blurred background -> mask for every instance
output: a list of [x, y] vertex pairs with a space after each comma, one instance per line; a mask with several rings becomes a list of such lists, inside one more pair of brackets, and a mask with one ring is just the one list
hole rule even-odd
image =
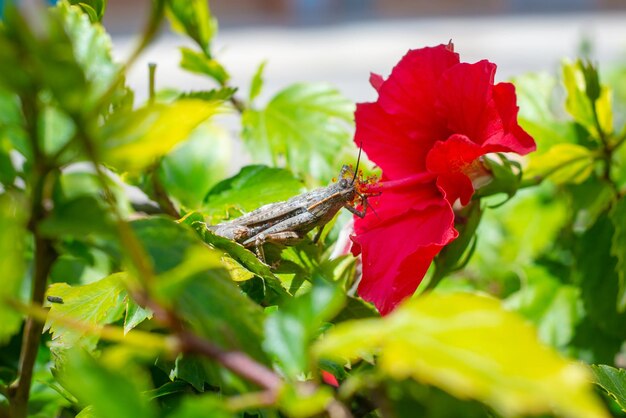
[[[300, 81], [325, 81], [334, 84], [341, 92], [354, 101], [365, 101], [375, 98], [367, 80], [371, 71], [386, 75], [407, 49], [446, 43], [452, 39], [462, 60], [471, 62], [486, 58], [498, 64], [498, 80], [504, 80], [528, 71], [556, 71], [561, 58], [585, 55], [601, 63], [603, 69], [624, 60], [626, 49], [626, 0], [446, 0], [442, 1], [414, 0], [215, 0], [210, 2], [212, 11], [219, 21], [220, 29], [214, 49], [233, 76], [232, 85], [246, 89], [252, 76], [260, 62], [267, 59], [266, 84], [261, 101], [290, 83]], [[130, 73], [129, 82], [138, 89], [138, 100], [145, 99], [148, 61], [157, 63], [157, 87], [209, 88], [205, 79], [195, 77], [178, 69], [180, 57], [178, 49], [185, 41], [167, 29]], [[149, 0], [110, 0], [104, 22], [113, 38], [116, 53], [122, 59], [129, 52], [148, 10]]]

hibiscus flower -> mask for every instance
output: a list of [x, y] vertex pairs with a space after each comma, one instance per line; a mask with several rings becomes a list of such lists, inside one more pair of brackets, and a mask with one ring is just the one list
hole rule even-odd
[[518, 125], [515, 89], [511, 83], [494, 83], [496, 65], [485, 60], [473, 64], [461, 62], [450, 44], [409, 51], [394, 68], [387, 80], [373, 73], [369, 80], [378, 93], [377, 102], [357, 104], [355, 141], [382, 171], [381, 182], [369, 186], [368, 192], [380, 191], [380, 195], [369, 199], [376, 212], [371, 211], [362, 219], [356, 217], [352, 251], [355, 255], [362, 254], [363, 274], [358, 290], [360, 296], [374, 304], [382, 314], [388, 313], [401, 301], [414, 293], [434, 258], [444, 246], [457, 237], [452, 206], [458, 200], [462, 206], [469, 202], [474, 192], [473, 180], [485, 170], [480, 161], [480, 156], [495, 152], [514, 152], [522, 155], [535, 150], [534, 140]]

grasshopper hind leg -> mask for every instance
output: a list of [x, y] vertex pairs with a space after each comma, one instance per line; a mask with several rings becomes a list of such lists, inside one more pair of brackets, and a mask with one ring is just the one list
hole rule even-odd
[[266, 234], [264, 233], [260, 233], [255, 237], [254, 244], [256, 254], [259, 259], [265, 263], [265, 257], [263, 249], [263, 244], [268, 243], [274, 243], [286, 245], [291, 245], [298, 242], [303, 238], [295, 232], [291, 231], [285, 231], [279, 232]]

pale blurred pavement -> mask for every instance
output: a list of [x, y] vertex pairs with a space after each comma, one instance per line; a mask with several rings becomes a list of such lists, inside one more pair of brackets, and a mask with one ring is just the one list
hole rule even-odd
[[[214, 43], [214, 52], [233, 77], [231, 85], [241, 87], [240, 95], [247, 94], [250, 79], [261, 61], [268, 60], [265, 75], [265, 89], [260, 101], [293, 82], [304, 81], [310, 82], [319, 81], [331, 83], [350, 99], [356, 101], [372, 100], [376, 96], [368, 81], [370, 71], [386, 75], [408, 49], [445, 43], [452, 39], [463, 61], [473, 62], [486, 58], [498, 65], [497, 80], [501, 81], [528, 71], [557, 71], [560, 59], [577, 57], [583, 39], [588, 39], [592, 46], [592, 59], [604, 67], [626, 61], [626, 11], [600, 14], [569, 14], [475, 17], [433, 18], [406, 20], [354, 22], [335, 26], [279, 27], [226, 28], [220, 31]], [[212, 83], [205, 78], [192, 75], [178, 68], [180, 57], [178, 46], [191, 44], [185, 39], [166, 31], [146, 52], [131, 70], [128, 81], [137, 91], [137, 99], [141, 102], [147, 95], [147, 62], [157, 62], [157, 88], [174, 87], [185, 90], [213, 88]], [[134, 40], [131, 36], [113, 36], [114, 50], [120, 59], [127, 55]]]

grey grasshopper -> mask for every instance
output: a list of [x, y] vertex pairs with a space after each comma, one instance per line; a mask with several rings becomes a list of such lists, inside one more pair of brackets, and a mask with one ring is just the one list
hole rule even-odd
[[[343, 165], [338, 180], [326, 187], [316, 189], [293, 197], [285, 201], [268, 204], [233, 220], [207, 227], [217, 235], [234, 240], [248, 248], [254, 247], [259, 258], [264, 261], [263, 244], [268, 242], [286, 245], [293, 245], [299, 242], [315, 227], [320, 227], [314, 241], [318, 240], [324, 225], [330, 221], [341, 208], [345, 208], [357, 216], [364, 217], [367, 206], [366, 195], [359, 192], [359, 186], [363, 183], [357, 178], [358, 162], [357, 169], [353, 172], [349, 166]], [[354, 206], [358, 196], [363, 209], [359, 211]]]

